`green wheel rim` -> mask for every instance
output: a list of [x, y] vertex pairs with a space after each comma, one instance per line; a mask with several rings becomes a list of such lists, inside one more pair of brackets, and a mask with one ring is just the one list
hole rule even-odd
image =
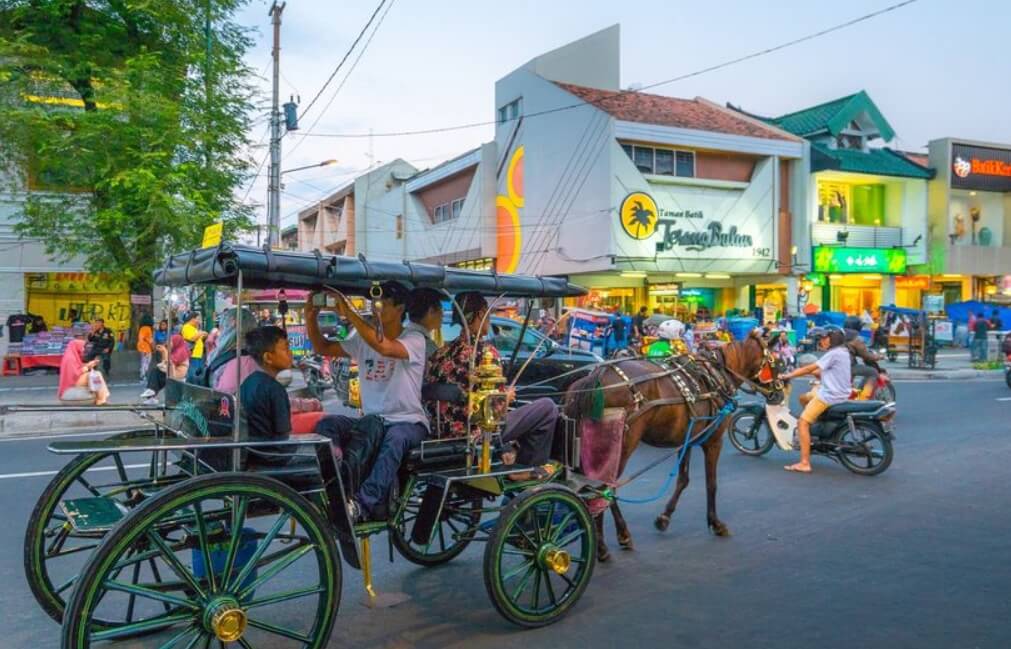
[[525, 493], [506, 508], [486, 550], [485, 563], [486, 587], [495, 606], [510, 621], [525, 626], [542, 626], [555, 621], [578, 601], [589, 582], [595, 564], [596, 538], [592, 520], [583, 502], [571, 491], [562, 487], [549, 487]]
[[[100, 544], [100, 534], [76, 534], [66, 526], [67, 518], [59, 509], [60, 503], [69, 497], [106, 496], [114, 498], [124, 508], [133, 508], [144, 491], [150, 491], [157, 482], [168, 486], [185, 475], [167, 475], [162, 465], [149, 460], [147, 469], [139, 469], [127, 463], [121, 453], [106, 453], [76, 456], [51, 480], [34, 508], [26, 530], [24, 545], [24, 561], [26, 576], [32, 593], [45, 612], [57, 622], [62, 622], [66, 600], [87, 557]], [[141, 439], [155, 436], [154, 430], [138, 430], [111, 436], [109, 440]], [[110, 460], [112, 466], [98, 466]]]
[[[200, 647], [295, 647], [317, 649], [327, 643], [339, 603], [341, 584], [339, 557], [329, 526], [318, 510], [294, 490], [270, 478], [248, 474], [224, 473], [194, 478], [163, 492], [134, 509], [103, 541], [86, 566], [70, 601], [63, 632], [63, 648], [80, 649], [145, 633], [146, 645], [132, 639], [129, 646], [168, 649]], [[121, 608], [125, 600], [132, 615], [135, 603], [139, 610], [134, 618], [112, 628], [95, 622], [98, 609]], [[161, 586], [149, 582], [150, 573], [143, 571], [140, 582], [129, 583], [122, 576], [150, 557], [168, 578]], [[302, 576], [309, 569], [315, 574], [306, 581]], [[315, 618], [305, 620], [314, 610]]]
[[421, 501], [429, 484], [412, 478], [405, 487], [396, 518], [391, 527], [392, 542], [402, 556], [413, 563], [428, 567], [440, 565], [451, 560], [464, 551], [474, 537], [475, 529], [481, 520], [480, 499], [464, 497], [451, 492], [447, 497], [444, 509], [433, 531], [432, 537], [427, 544], [418, 544], [412, 539], [413, 526], [421, 507]]

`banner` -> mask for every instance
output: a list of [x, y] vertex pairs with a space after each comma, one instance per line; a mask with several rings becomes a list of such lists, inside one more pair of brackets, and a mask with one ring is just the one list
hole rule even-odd
[[104, 319], [106, 327], [117, 333], [129, 330], [130, 324], [131, 305], [128, 285], [103, 274], [85, 273], [27, 273], [25, 277], [28, 311], [43, 317], [48, 325], [70, 326], [72, 314], [76, 321], [92, 321], [97, 318]]

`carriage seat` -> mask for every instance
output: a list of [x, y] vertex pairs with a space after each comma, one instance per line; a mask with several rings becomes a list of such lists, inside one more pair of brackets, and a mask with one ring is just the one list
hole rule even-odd
[[461, 404], [466, 403], [467, 397], [463, 390], [456, 384], [448, 383], [428, 383], [423, 386], [421, 394], [423, 401], [447, 402], [448, 403]]
[[300, 453], [292, 457], [288, 463], [280, 466], [265, 464], [257, 464], [255, 455], [248, 453], [245, 470], [250, 472], [274, 478], [300, 492], [309, 491], [322, 488], [321, 473], [316, 454]]
[[865, 401], [855, 400], [849, 400], [844, 402], [830, 406], [823, 414], [821, 418], [834, 420], [845, 419], [848, 415], [860, 413], [870, 413], [876, 411], [886, 404], [882, 401], [866, 400]]

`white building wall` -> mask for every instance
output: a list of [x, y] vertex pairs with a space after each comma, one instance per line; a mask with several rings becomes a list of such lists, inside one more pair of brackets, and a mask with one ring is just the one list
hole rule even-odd
[[359, 177], [355, 181], [354, 198], [355, 210], [355, 251], [371, 259], [393, 261], [406, 259], [406, 217], [404, 236], [398, 239], [396, 235], [397, 215], [404, 215], [405, 208], [403, 182], [418, 172], [413, 165], [398, 159]]

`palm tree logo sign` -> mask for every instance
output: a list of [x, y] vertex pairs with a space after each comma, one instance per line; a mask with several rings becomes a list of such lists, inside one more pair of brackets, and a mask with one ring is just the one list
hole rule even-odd
[[655, 202], [652, 197], [643, 192], [634, 192], [626, 196], [622, 202], [619, 215], [621, 225], [626, 234], [634, 239], [641, 240], [647, 239], [655, 232], [658, 219], [658, 210]]

